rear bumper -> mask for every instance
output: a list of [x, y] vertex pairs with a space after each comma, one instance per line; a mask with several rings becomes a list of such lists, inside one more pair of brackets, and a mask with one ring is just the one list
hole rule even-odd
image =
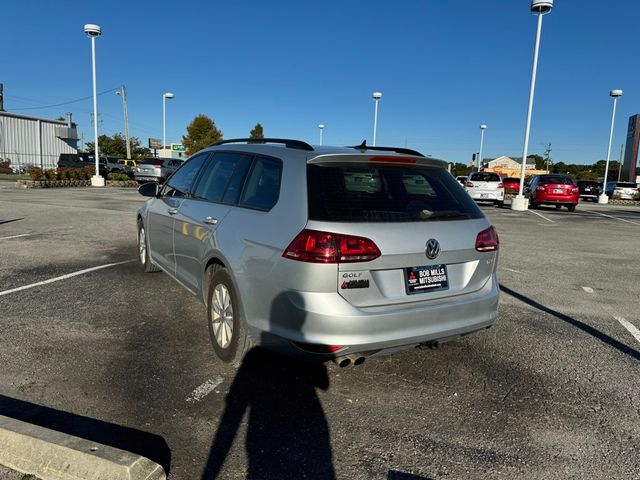
[[[406, 304], [390, 306], [359, 308], [352, 305], [336, 293], [289, 292], [281, 296], [277, 308], [273, 308], [269, 332], [252, 332], [253, 337], [262, 339], [258, 343], [278, 350], [305, 356], [292, 342], [345, 346], [336, 355], [355, 353], [371, 353], [443, 339], [449, 339], [491, 326], [497, 317], [499, 290], [495, 273], [479, 291], [419, 304]], [[328, 355], [305, 354], [311, 356], [328, 358]]]
[[535, 195], [535, 203], [542, 204], [549, 204], [572, 205], [577, 205], [579, 202], [579, 198], [578, 194], [572, 196], [560, 195], [547, 195], [541, 196], [543, 195]]
[[134, 178], [136, 181], [141, 183], [146, 182], [160, 182], [162, 178], [158, 176], [149, 175], [143, 174], [136, 174], [135, 173]]
[[471, 191], [469, 192], [472, 198], [477, 201], [502, 201], [504, 198], [504, 191]]

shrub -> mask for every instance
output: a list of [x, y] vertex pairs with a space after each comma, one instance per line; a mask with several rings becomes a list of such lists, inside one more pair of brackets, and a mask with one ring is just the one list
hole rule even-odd
[[78, 173], [79, 173], [78, 169], [72, 168], [71, 169], [67, 169], [67, 175], [70, 180], [77, 180], [78, 178]]
[[640, 190], [639, 192], [635, 194], [634, 199], [636, 201], [640, 201]]
[[107, 179], [109, 180], [116, 181], [126, 181], [130, 180], [130, 179], [128, 175], [124, 173], [114, 172], [112, 172], [107, 175]]
[[49, 180], [56, 180], [56, 170], [54, 169], [46, 169], [44, 173], [46, 178]]
[[79, 170], [78, 174], [78, 178], [82, 180], [88, 180], [93, 176], [95, 171], [95, 167], [91, 166], [87, 166]]
[[27, 172], [31, 179], [34, 180], [40, 180], [42, 176], [43, 172], [41, 168], [33, 166], [29, 168]]
[[69, 169], [63, 168], [59, 168], [56, 172], [56, 178], [59, 180], [65, 180], [69, 179]]

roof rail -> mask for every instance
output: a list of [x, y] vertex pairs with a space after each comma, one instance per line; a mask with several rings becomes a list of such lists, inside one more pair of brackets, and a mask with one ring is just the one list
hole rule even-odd
[[388, 147], [366, 146], [366, 140], [364, 140], [361, 145], [355, 146], [349, 146], [345, 148], [350, 148], [362, 150], [386, 151], [399, 153], [401, 154], [425, 157], [423, 154], [415, 150], [405, 148], [397, 147]]
[[313, 151], [314, 149], [312, 146], [305, 142], [298, 140], [275, 138], [236, 138], [238, 139], [221, 140], [209, 146], [217, 146], [232, 143], [241, 143], [260, 144], [271, 143], [284, 144], [286, 148], [290, 148], [308, 151]]

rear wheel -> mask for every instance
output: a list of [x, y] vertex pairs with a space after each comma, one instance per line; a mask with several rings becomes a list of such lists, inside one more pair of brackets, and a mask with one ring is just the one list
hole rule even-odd
[[142, 219], [138, 219], [138, 259], [145, 273], [157, 272], [161, 270], [152, 263], [150, 258], [147, 238], [146, 231]]
[[246, 329], [239, 304], [239, 298], [228, 271], [220, 265], [213, 265], [207, 276], [210, 280], [207, 302], [208, 318], [208, 325], [211, 343], [217, 356], [224, 362], [237, 364], [241, 361], [243, 356], [250, 346], [250, 341], [246, 333]]
[[567, 207], [570, 212], [574, 212], [576, 209], [576, 205], [570, 205]]
[[560, 208], [561, 210], [562, 205], [558, 204], [554, 207], [559, 210]]
[[497, 207], [502, 208], [503, 208], [504, 204], [504, 201], [498, 201], [495, 203]]

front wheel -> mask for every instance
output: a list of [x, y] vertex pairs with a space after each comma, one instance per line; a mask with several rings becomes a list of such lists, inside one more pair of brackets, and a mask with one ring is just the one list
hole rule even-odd
[[236, 364], [240, 362], [245, 353], [250, 348], [250, 341], [247, 335], [239, 303], [239, 298], [228, 271], [220, 265], [214, 265], [208, 276], [210, 280], [207, 305], [208, 313], [208, 325], [211, 343], [217, 356], [224, 362]]
[[140, 218], [138, 221], [138, 259], [145, 273], [157, 272], [161, 270], [152, 263], [150, 258], [147, 238], [146, 231], [143, 221]]

